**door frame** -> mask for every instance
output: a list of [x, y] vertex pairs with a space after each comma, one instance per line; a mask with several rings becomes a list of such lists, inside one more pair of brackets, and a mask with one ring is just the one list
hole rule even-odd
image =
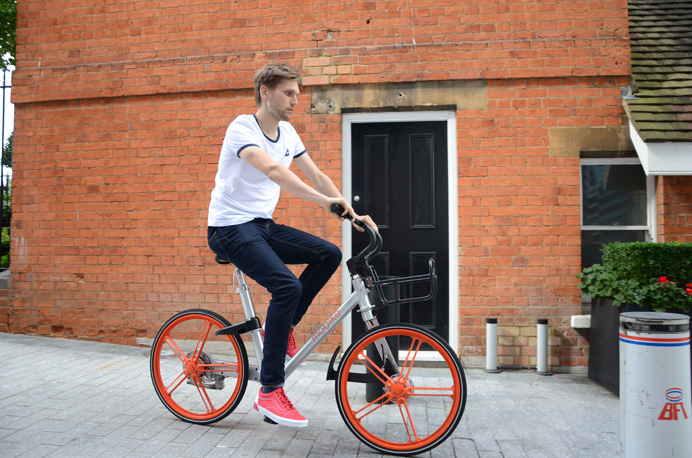
[[[458, 251], [458, 199], [456, 117], [455, 111], [416, 111], [414, 112], [391, 112], [359, 113], [343, 114], [342, 119], [342, 193], [347, 200], [351, 201], [352, 197], [352, 146], [351, 142], [352, 124], [359, 123], [384, 123], [441, 121], [447, 123], [447, 165], [448, 171], [449, 255], [449, 344], [457, 352], [459, 341], [459, 285], [458, 274], [459, 270]], [[344, 224], [342, 228], [342, 245], [343, 259], [347, 261], [352, 255], [352, 234], [350, 225]], [[353, 338], [350, 320], [344, 320], [342, 342], [345, 349], [349, 346]], [[342, 302], [349, 296], [351, 289], [351, 280], [347, 274], [342, 274]], [[344, 267], [343, 272], [347, 272]]]

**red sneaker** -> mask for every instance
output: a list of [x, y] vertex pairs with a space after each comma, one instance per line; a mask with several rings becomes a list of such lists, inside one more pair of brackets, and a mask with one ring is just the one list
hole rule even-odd
[[[294, 335], [293, 334], [293, 328], [291, 328], [291, 330], [288, 334], [288, 347], [286, 350], [286, 354], [289, 358], [293, 358], [298, 352], [298, 347], [296, 344], [296, 339]], [[304, 359], [303, 362], [299, 364], [302, 366], [307, 362]]]
[[261, 387], [254, 403], [254, 408], [259, 412], [278, 424], [291, 427], [308, 427], [308, 420], [299, 413], [294, 407], [286, 395], [283, 388], [277, 389], [270, 393], [263, 393]]
[[[289, 333], [287, 352], [286, 357], [286, 361], [288, 361], [294, 357], [298, 351], [294, 335], [294, 329], [292, 326]], [[261, 329], [261, 334], [264, 339], [265, 332], [264, 323]], [[301, 363], [301, 366], [305, 365], [306, 361], [304, 359]]]

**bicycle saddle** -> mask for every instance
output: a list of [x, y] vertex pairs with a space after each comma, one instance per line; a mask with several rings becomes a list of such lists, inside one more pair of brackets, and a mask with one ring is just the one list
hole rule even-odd
[[220, 258], [218, 254], [216, 254], [215, 259], [216, 263], [223, 265], [231, 264], [231, 262], [227, 260]]

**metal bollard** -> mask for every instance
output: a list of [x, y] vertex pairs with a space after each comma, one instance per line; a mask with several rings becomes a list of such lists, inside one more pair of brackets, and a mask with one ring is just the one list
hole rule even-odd
[[497, 339], [497, 318], [486, 318], [486, 366], [484, 371], [490, 373], [497, 373], [501, 372], [498, 368]]
[[674, 457], [692, 457], [692, 409], [691, 398], [689, 317], [681, 314], [646, 312], [628, 312], [620, 314], [620, 441], [625, 458]]
[[548, 319], [537, 319], [537, 363], [536, 374], [541, 375], [553, 375], [548, 369]]

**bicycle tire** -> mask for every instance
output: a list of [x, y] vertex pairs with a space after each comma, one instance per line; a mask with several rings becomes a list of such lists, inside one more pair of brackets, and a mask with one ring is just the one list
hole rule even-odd
[[226, 417], [237, 407], [245, 392], [248, 380], [248, 359], [244, 344], [239, 337], [230, 335], [215, 336], [215, 331], [231, 325], [224, 317], [217, 313], [202, 309], [189, 309], [176, 314], [163, 325], [153, 341], [150, 358], [150, 372], [154, 388], [159, 398], [169, 411], [178, 418], [191, 423], [203, 425], [214, 423]]
[[[420, 326], [412, 324], [399, 323], [379, 326], [367, 332], [348, 348], [339, 365], [335, 387], [338, 408], [343, 420], [354, 435], [365, 444], [381, 453], [402, 456], [408, 456], [429, 451], [444, 442], [454, 431], [460, 422], [465, 408], [467, 393], [465, 376], [461, 362], [449, 345], [438, 335]], [[400, 375], [386, 374], [386, 366], [367, 355], [366, 348], [382, 338], [390, 339], [400, 337], [411, 339], [407, 349], [398, 350]], [[373, 375], [383, 383], [381, 395], [372, 401], [366, 400], [363, 380]], [[426, 348], [424, 355], [421, 348]]]

